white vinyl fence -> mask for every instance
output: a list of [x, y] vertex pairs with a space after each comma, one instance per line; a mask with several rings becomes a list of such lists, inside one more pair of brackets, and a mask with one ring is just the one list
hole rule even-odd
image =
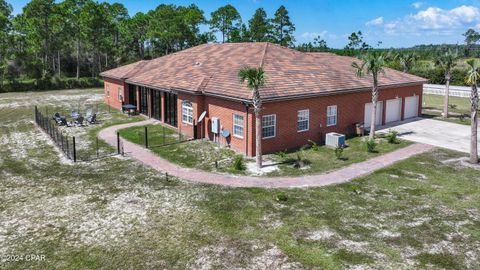
[[[429, 84], [423, 84], [423, 93], [426, 94], [440, 95], [444, 96], [445, 94], [445, 85]], [[470, 97], [471, 88], [469, 87], [457, 86], [450, 86], [449, 91], [449, 96], [463, 97], [468, 98]]]

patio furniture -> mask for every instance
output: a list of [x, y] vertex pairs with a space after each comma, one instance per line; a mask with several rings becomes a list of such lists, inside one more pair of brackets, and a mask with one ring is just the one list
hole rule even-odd
[[65, 117], [61, 117], [60, 122], [60, 124], [59, 125], [68, 127], [72, 127], [71, 126], [67, 121]]
[[80, 115], [75, 121], [75, 124], [78, 126], [83, 126], [84, 117]]
[[89, 117], [86, 118], [88, 119], [86, 119], [89, 124], [93, 124], [96, 123], [96, 116], [97, 114], [95, 113]]
[[61, 123], [61, 118], [62, 118], [58, 112], [56, 112], [53, 116], [52, 118], [56, 123], [60, 125]]
[[135, 114], [136, 108], [137, 108], [136, 106], [131, 104], [127, 104], [122, 106], [122, 111], [125, 112], [126, 110], [129, 116]]

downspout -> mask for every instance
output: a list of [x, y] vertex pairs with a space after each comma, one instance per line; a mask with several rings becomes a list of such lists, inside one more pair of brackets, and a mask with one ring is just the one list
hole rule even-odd
[[246, 111], [246, 125], [245, 140], [246, 144], [245, 149], [246, 156], [248, 156], [248, 130], [249, 124], [248, 120], [249, 114], [249, 104], [246, 102], [241, 102], [244, 104]]

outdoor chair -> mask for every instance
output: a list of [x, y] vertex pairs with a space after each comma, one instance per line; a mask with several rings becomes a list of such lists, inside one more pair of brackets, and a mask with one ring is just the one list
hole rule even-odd
[[75, 124], [78, 126], [83, 126], [84, 117], [80, 115], [75, 121]]
[[63, 126], [69, 127], [71, 126], [67, 121], [65, 117], [61, 117], [60, 121], [60, 125]]
[[89, 124], [93, 124], [96, 123], [96, 116], [97, 114], [95, 113], [89, 117], [87, 117], [87, 121]]
[[54, 117], [52, 117], [55, 122], [60, 125], [61, 123], [61, 118], [62, 118], [58, 112], [57, 112], [52, 116]]

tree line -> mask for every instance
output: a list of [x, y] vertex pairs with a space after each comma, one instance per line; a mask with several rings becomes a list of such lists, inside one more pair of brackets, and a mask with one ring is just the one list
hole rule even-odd
[[[330, 52], [342, 55], [358, 56], [367, 51], [388, 51], [392, 57], [387, 60], [387, 66], [428, 78], [434, 83], [444, 83], [444, 77], [440, 69], [435, 67], [434, 60], [448, 50], [454, 49], [463, 57], [480, 57], [479, 43], [480, 34], [471, 28], [464, 33], [465, 45], [421, 45], [410, 48], [390, 49], [380, 49], [381, 41], [372, 46], [366, 42], [361, 31], [353, 32], [348, 38], [346, 46], [342, 49], [329, 48], [325, 40], [319, 36], [311, 42], [295, 45], [294, 31], [295, 27], [286, 8], [281, 5], [270, 17], [263, 8], [258, 8], [250, 19], [244, 20], [233, 5], [225, 5], [210, 13], [208, 20], [203, 10], [195, 5], [184, 6], [162, 4], [145, 13], [139, 12], [131, 17], [123, 4], [115, 3], [97, 2], [93, 0], [65, 0], [61, 2], [52, 0], [31, 0], [18, 15], [12, 16], [12, 6], [4, 0], [0, 0], [0, 89], [15, 90], [24, 85], [24, 89], [33, 88], [65, 88], [91, 86], [102, 83], [96, 78], [101, 71], [143, 59], [150, 59], [208, 42], [261, 42], [266, 41], [294, 48], [301, 51], [322, 52]], [[452, 71], [452, 84], [464, 84], [465, 65], [461, 65]], [[201, 26], [208, 26], [208, 30], [200, 31]]]
[[[162, 4], [146, 13], [139, 12], [130, 17], [125, 6], [119, 3], [112, 4], [90, 0], [65, 0], [61, 2], [50, 0], [31, 0], [18, 15], [12, 17], [12, 6], [4, 0], [0, 0], [0, 88], [3, 83], [30, 79], [37, 80], [67, 77], [96, 77], [102, 71], [142, 59], [150, 59], [204, 43], [216, 41], [216, 33], [221, 36], [220, 42], [232, 42], [267, 41], [293, 47], [295, 26], [291, 21], [287, 9], [281, 5], [271, 19], [263, 8], [258, 8], [252, 18], [245, 23], [234, 6], [228, 5], [219, 8], [210, 14], [211, 19], [207, 20], [203, 11], [197, 5], [182, 6]], [[209, 25], [209, 31], [199, 31], [202, 25]]]

